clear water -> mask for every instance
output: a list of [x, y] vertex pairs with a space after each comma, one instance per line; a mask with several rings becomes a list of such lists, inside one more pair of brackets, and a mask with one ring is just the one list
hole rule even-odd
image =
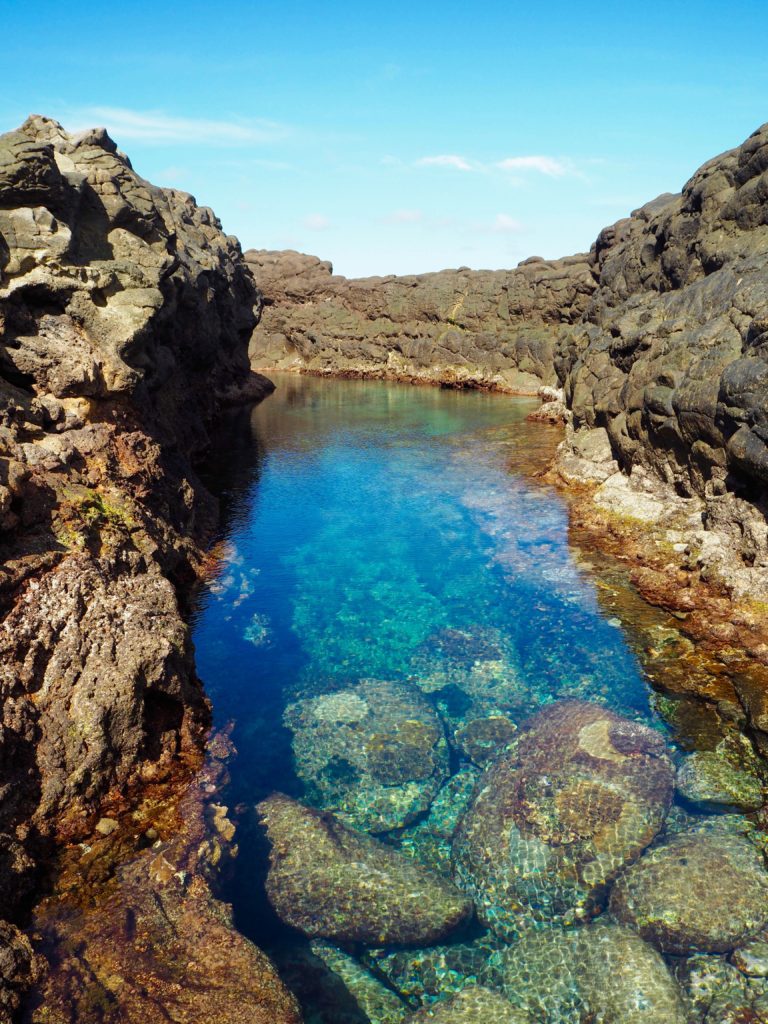
[[[631, 640], [603, 601], [595, 580], [574, 557], [568, 546], [567, 511], [559, 496], [518, 470], [542, 464], [558, 439], [552, 428], [525, 423], [533, 401], [489, 394], [413, 388], [389, 384], [286, 378], [264, 404], [228, 420], [207, 482], [224, 497], [227, 524], [217, 572], [202, 598], [195, 629], [198, 668], [213, 702], [218, 725], [230, 727], [238, 750], [226, 802], [240, 814], [241, 857], [228, 893], [240, 928], [274, 953], [290, 977], [301, 938], [282, 929], [261, 896], [264, 850], [251, 810], [257, 802], [275, 789], [309, 802], [323, 799], [298, 769], [284, 712], [295, 701], [354, 687], [360, 680], [439, 680], [426, 692], [450, 730], [463, 722], [467, 707], [450, 707], [462, 651], [482, 652], [501, 680], [493, 708], [514, 723], [565, 697], [587, 700], [655, 726], [648, 686]], [[307, 1020], [384, 1023], [353, 1008], [323, 1009], [304, 984]], [[403, 847], [420, 842], [411, 822], [411, 832], [394, 829], [385, 839]], [[450, 772], [467, 770], [467, 753], [453, 745]]]

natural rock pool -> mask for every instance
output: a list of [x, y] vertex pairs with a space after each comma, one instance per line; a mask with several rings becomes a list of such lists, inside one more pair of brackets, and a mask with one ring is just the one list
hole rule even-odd
[[525, 421], [536, 402], [491, 394], [288, 377], [265, 403], [228, 421], [207, 479], [226, 504], [226, 532], [195, 622], [196, 657], [221, 729], [231, 728], [237, 754], [224, 798], [238, 820], [240, 852], [227, 892], [241, 930], [269, 952], [302, 1002], [307, 1024], [388, 1024], [399, 1021], [601, 1024], [768, 1021], [768, 880], [763, 859], [763, 767], [737, 726], [704, 706], [654, 691], [694, 662], [673, 621], [624, 590], [614, 566], [592, 567], [569, 546], [567, 506], [530, 474], [545, 464], [559, 438], [557, 429]]

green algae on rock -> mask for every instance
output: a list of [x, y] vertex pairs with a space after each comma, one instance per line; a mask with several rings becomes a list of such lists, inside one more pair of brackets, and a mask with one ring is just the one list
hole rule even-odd
[[268, 896], [280, 919], [312, 938], [324, 938], [339, 942], [358, 942], [370, 945], [429, 944], [440, 940], [469, 918], [473, 904], [447, 880], [422, 867], [393, 848], [365, 834], [351, 830], [329, 812], [319, 812], [277, 793], [257, 806], [271, 846], [269, 871], [266, 886]]
[[406, 1019], [406, 1024], [534, 1024], [533, 1018], [526, 1012], [514, 1007], [509, 1001], [499, 994], [481, 986], [472, 986], [446, 1000], [419, 1011]]
[[311, 803], [333, 812], [353, 827], [372, 832], [381, 832], [404, 826], [426, 810], [448, 774], [448, 750], [440, 720], [424, 696], [408, 684], [365, 679], [354, 686], [300, 699], [287, 708], [283, 719], [290, 730], [297, 773], [304, 783]]
[[748, 839], [722, 829], [694, 830], [677, 834], [648, 851], [619, 877], [611, 893], [610, 908], [612, 913], [666, 953], [681, 955], [694, 952], [728, 952], [761, 929], [768, 920], [768, 875], [761, 855]]
[[602, 920], [573, 930], [556, 927], [532, 928], [514, 945], [492, 956], [488, 968], [488, 982], [499, 988], [514, 1006], [526, 1010], [537, 1024], [591, 1024], [597, 1020], [606, 1024], [686, 1024], [687, 1020], [682, 994], [659, 953], [629, 928]]
[[676, 779], [676, 791], [687, 801], [705, 810], [740, 810], [746, 812], [760, 810], [765, 800], [763, 780], [759, 774], [760, 764], [748, 741], [744, 736], [724, 738], [714, 750], [698, 750], [689, 755], [678, 768]]
[[636, 858], [660, 830], [671, 801], [673, 772], [661, 735], [644, 725], [623, 718], [599, 706], [583, 702], [562, 701], [534, 715], [510, 750], [493, 763], [478, 780], [472, 803], [457, 828], [453, 849], [456, 882], [474, 897], [481, 920], [502, 935], [514, 937], [519, 921], [563, 919], [566, 923], [589, 917], [602, 907], [608, 885], [624, 865]]

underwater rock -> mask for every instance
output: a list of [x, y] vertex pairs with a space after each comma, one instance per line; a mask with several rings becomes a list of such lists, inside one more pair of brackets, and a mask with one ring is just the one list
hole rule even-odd
[[14, 925], [5, 921], [0, 921], [0, 1024], [8, 1024], [15, 1019], [23, 994], [43, 972], [43, 959], [34, 954], [29, 939]]
[[705, 810], [734, 809], [748, 812], [760, 809], [764, 802], [763, 783], [757, 772], [757, 760], [746, 739], [742, 737], [735, 741], [724, 740], [712, 751], [697, 751], [689, 755], [678, 768], [675, 788], [684, 799]]
[[527, 1011], [537, 1024], [591, 1024], [596, 1021], [606, 1024], [687, 1024], [681, 992], [659, 953], [631, 930], [608, 921], [602, 920], [576, 929], [549, 927], [529, 930], [518, 943], [492, 956], [488, 968], [488, 976], [514, 1006]]
[[381, 1024], [399, 1024], [408, 1012], [409, 1008], [397, 995], [369, 972], [355, 959], [329, 943], [315, 940], [310, 945], [312, 953], [326, 964], [330, 971], [339, 977], [346, 989], [350, 993], [367, 1020]]
[[448, 750], [441, 724], [433, 708], [417, 690], [403, 683], [365, 680], [352, 687], [303, 698], [288, 706], [283, 720], [293, 734], [292, 743], [297, 773], [305, 785], [309, 802], [331, 811], [355, 828], [377, 833], [404, 826], [425, 811], [448, 774]]
[[659, 831], [671, 801], [673, 772], [661, 735], [645, 726], [628, 720], [594, 704], [564, 700], [531, 718], [517, 741], [485, 771], [477, 785], [471, 805], [459, 823], [453, 846], [456, 882], [475, 899], [481, 920], [500, 934], [514, 937], [518, 922], [527, 918], [540, 920], [563, 919], [566, 923], [590, 916], [603, 904], [606, 888], [624, 865], [636, 858]]
[[477, 766], [484, 767], [511, 743], [517, 732], [517, 726], [508, 715], [495, 709], [490, 709], [484, 713], [482, 709], [476, 709], [454, 730], [453, 737], [455, 747]]
[[491, 933], [486, 933], [470, 941], [430, 947], [423, 949], [385, 950], [369, 950], [365, 955], [366, 960], [378, 974], [383, 975], [392, 987], [404, 998], [426, 1004], [442, 997], [460, 992], [470, 984], [476, 983], [486, 967], [490, 955], [502, 947], [501, 941]]
[[448, 881], [411, 861], [393, 848], [365, 834], [352, 831], [330, 813], [317, 811], [276, 793], [257, 806], [271, 845], [269, 871], [266, 886], [268, 896], [280, 919], [310, 936], [341, 942], [361, 942], [371, 945], [430, 944], [439, 940], [469, 918], [473, 904]]
[[735, 950], [731, 956], [731, 962], [742, 974], [756, 978], [768, 978], [768, 935], [761, 933], [750, 940], [742, 946]]
[[472, 986], [447, 1000], [421, 1010], [406, 1019], [406, 1024], [533, 1024], [533, 1020], [526, 1012], [514, 1007], [504, 997], [483, 987]]
[[698, 1024], [755, 1024], [768, 1019], [768, 1000], [762, 979], [753, 980], [746, 977], [720, 956], [697, 954], [678, 963], [675, 969], [675, 974], [687, 997], [692, 1011], [692, 1019]]
[[611, 893], [610, 908], [612, 913], [666, 953], [723, 952], [730, 950], [761, 929], [768, 920], [768, 878], [761, 855], [748, 839], [723, 830], [695, 831], [678, 834], [654, 847], [619, 877]]
[[447, 780], [435, 797], [425, 818], [402, 830], [397, 837], [397, 845], [402, 852], [441, 874], [451, 875], [451, 851], [452, 839], [461, 815], [467, 807], [480, 772], [473, 766], [465, 765], [461, 770]]

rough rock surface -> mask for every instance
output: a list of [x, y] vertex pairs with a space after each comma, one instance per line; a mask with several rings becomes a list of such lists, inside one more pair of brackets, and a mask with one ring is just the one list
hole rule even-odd
[[545, 1024], [591, 1024], [594, 1020], [613, 1024], [686, 1024], [687, 1019], [682, 994], [659, 953], [629, 929], [603, 920], [574, 930], [551, 928], [530, 931], [513, 947], [492, 956], [487, 975], [514, 1005], [529, 1012], [532, 1020]]
[[407, 825], [426, 810], [448, 774], [448, 751], [443, 729], [435, 711], [419, 691], [407, 684], [365, 679], [352, 687], [302, 698], [286, 708], [284, 720], [291, 732], [296, 771], [305, 785], [309, 802], [331, 811], [353, 827], [370, 832], [383, 832]]
[[487, 769], [478, 781], [472, 803], [460, 822], [454, 840], [453, 851], [457, 883], [474, 897], [481, 920], [500, 934], [513, 937], [524, 921], [562, 919], [568, 924], [597, 912], [604, 901], [607, 887], [623, 866], [638, 856], [660, 830], [672, 797], [673, 773], [662, 736], [649, 728], [587, 702], [565, 701], [553, 705], [531, 718], [518, 740]]
[[696, 830], [678, 834], [649, 851], [619, 877], [612, 891], [610, 905], [612, 913], [620, 920], [632, 926], [646, 939], [668, 953], [727, 952], [760, 930], [768, 921], [768, 875], [761, 855], [747, 838], [717, 830], [706, 832]]
[[270, 843], [270, 864], [266, 892], [281, 920], [314, 938], [325, 938], [339, 942], [360, 942], [370, 945], [414, 943], [424, 946], [441, 939], [470, 917], [472, 905], [448, 880], [434, 874], [392, 848], [362, 833], [354, 832], [329, 813], [312, 810], [284, 796], [275, 795], [260, 803], [258, 809]]
[[314, 372], [486, 387], [535, 394], [541, 382], [555, 384], [554, 356], [557, 337], [582, 316], [596, 283], [587, 254], [554, 261], [529, 259], [515, 271], [471, 271], [467, 268], [413, 277], [388, 277], [351, 280], [333, 275], [331, 264], [301, 253], [248, 250], [245, 256], [265, 297], [264, 314], [250, 346], [253, 367], [304, 368]]
[[[216, 900], [212, 891], [221, 868], [235, 854], [233, 825], [227, 816], [227, 808], [214, 801], [222, 780], [226, 744], [217, 739], [208, 762], [180, 800], [171, 799], [157, 809], [151, 802], [117, 820], [104, 820], [93, 841], [70, 849], [58, 882], [59, 892], [36, 909], [31, 933], [49, 962], [26, 1003], [23, 1018], [29, 1024], [135, 1024], [163, 1020], [189, 1024], [302, 1024], [298, 1006], [283, 984], [268, 957], [234, 929], [230, 908]], [[136, 832], [146, 828], [144, 850], [136, 854]]]
[[181, 604], [202, 558], [197, 543], [214, 522], [215, 508], [195, 480], [190, 461], [206, 442], [205, 428], [220, 396], [250, 379], [244, 350], [261, 302], [235, 239], [224, 235], [214, 215], [185, 194], [156, 188], [138, 176], [102, 129], [70, 137], [55, 121], [33, 116], [17, 131], [0, 137], [0, 554], [0, 684], [3, 712], [0, 830], [7, 834], [22, 827], [68, 835], [87, 829], [88, 817], [113, 788], [123, 790], [134, 780], [159, 777], [178, 755], [196, 751], [209, 712], [194, 670]]
[[88, 836], [101, 811], [119, 810], [144, 783], [171, 782], [199, 759], [210, 712], [195, 672], [185, 615], [189, 590], [203, 564], [202, 543], [215, 525], [216, 506], [198, 483], [191, 465], [207, 443], [206, 427], [220, 403], [267, 392], [270, 383], [250, 373], [246, 347], [260, 308], [260, 298], [235, 239], [225, 235], [212, 212], [181, 192], [156, 188], [140, 177], [102, 129], [71, 136], [52, 120], [33, 115], [16, 131], [0, 136], [0, 794], [0, 918], [20, 912], [35, 880], [35, 860], [49, 855], [52, 841]]

